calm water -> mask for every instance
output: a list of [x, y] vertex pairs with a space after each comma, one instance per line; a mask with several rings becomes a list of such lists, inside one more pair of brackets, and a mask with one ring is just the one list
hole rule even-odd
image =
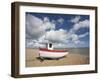
[[67, 51], [71, 54], [81, 54], [82, 55], [89, 56], [89, 48], [68, 48], [63, 50], [69, 50]]

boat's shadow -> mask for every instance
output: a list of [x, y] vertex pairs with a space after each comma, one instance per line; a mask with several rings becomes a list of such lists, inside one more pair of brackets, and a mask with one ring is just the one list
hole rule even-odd
[[63, 58], [66, 58], [66, 56], [62, 56], [64, 57], [56, 58], [49, 58], [37, 57], [35, 58], [41, 62], [43, 62], [45, 60], [59, 60]]

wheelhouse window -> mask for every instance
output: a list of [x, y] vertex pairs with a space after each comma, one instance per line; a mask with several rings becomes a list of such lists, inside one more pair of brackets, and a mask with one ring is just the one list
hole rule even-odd
[[52, 48], [52, 44], [50, 42], [49, 47], [50, 48]]

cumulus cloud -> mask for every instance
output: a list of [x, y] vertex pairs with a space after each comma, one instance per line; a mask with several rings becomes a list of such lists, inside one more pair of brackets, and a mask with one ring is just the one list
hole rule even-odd
[[[71, 19], [71, 22], [75, 23], [74, 24], [72, 28], [68, 31], [63, 29], [64, 28], [56, 29], [56, 25], [55, 21], [56, 22], [55, 20], [51, 20], [47, 17], [45, 17], [42, 19], [33, 15], [29, 14], [27, 14], [26, 17], [26, 47], [34, 48], [34, 47], [38, 48], [39, 47], [44, 47], [46, 46], [42, 43], [45, 43], [52, 42], [57, 44], [53, 46], [56, 48], [64, 47], [66, 48], [68, 46], [75, 46], [75, 44], [84, 44], [84, 41], [80, 41], [80, 38], [82, 38], [90, 34], [87, 32], [83, 34], [77, 35], [79, 34], [74, 33], [77, 31], [81, 28], [88, 28], [89, 26], [89, 20], [85, 19], [87, 20], [80, 21], [80, 16], [78, 16], [73, 19]], [[65, 19], [61, 18], [56, 21], [62, 24], [64, 20]]]
[[36, 39], [40, 37], [40, 36], [44, 34], [45, 30], [45, 28], [40, 26], [43, 25], [43, 21], [41, 19], [29, 14], [27, 14], [26, 17], [26, 36], [27, 34], [26, 38]]
[[40, 27], [44, 27], [46, 29], [44, 30], [49, 29], [55, 29], [55, 23], [54, 22], [50, 22], [49, 18], [45, 17], [44, 18], [43, 25]]
[[90, 34], [88, 33], [90, 32], [86, 32], [86, 33], [79, 35], [79, 38], [82, 38]]
[[28, 14], [26, 16], [26, 38], [37, 39], [45, 34], [45, 31], [48, 29], [55, 29], [55, 25], [52, 21], [51, 23], [47, 17], [44, 17], [44, 20], [41, 19], [35, 16]]
[[82, 21], [79, 21], [73, 25], [73, 26], [69, 31], [69, 33], [70, 35], [77, 32], [79, 29], [85, 28], [89, 28], [90, 24], [90, 21], [86, 19]]
[[52, 42], [62, 42], [60, 43], [65, 42], [67, 35], [67, 31], [62, 29], [58, 29], [60, 30], [51, 30], [46, 33], [46, 39]]
[[77, 34], [73, 34], [71, 35], [72, 41], [77, 41], [79, 38]]
[[81, 41], [78, 39], [83, 38], [88, 35], [90, 34], [87, 32], [86, 33], [78, 35], [77, 34], [73, 34], [71, 35], [72, 41], [76, 42], [74, 43], [79, 43]]
[[56, 43], [55, 45], [54, 43], [54, 48], [67, 48], [67, 44], [60, 43]]
[[62, 24], [63, 24], [64, 20], [63, 18], [59, 18], [57, 21]]
[[87, 20], [81, 21], [80, 21], [73, 26], [74, 31], [75, 30], [79, 30], [81, 28], [88, 28], [89, 26], [89, 20], [85, 19]]
[[79, 22], [79, 21], [81, 17], [80, 16], [76, 16], [76, 17], [71, 19], [70, 21], [73, 23], [75, 23]]
[[34, 47], [38, 47], [41, 46], [40, 42], [44, 42], [44, 35], [46, 34], [46, 30], [50, 29], [51, 30], [55, 29], [55, 25], [54, 22], [50, 22], [49, 18], [48, 17], [44, 17], [43, 21], [41, 18], [40, 18], [30, 14], [27, 14], [26, 17], [26, 46], [32, 47], [36, 46]]
[[50, 21], [48, 17], [44, 17], [43, 21], [44, 19], [44, 22], [50, 22]]
[[73, 28], [70, 29], [70, 33], [72, 33], [80, 29], [81, 28], [89, 28], [90, 23], [88, 19], [86, 19], [82, 21], [80, 19], [82, 18], [80, 16], [76, 16], [76, 17], [71, 19], [70, 22], [74, 23]]
[[31, 39], [27, 39], [26, 42], [26, 47], [29, 48], [37, 48], [42, 47], [46, 47], [46, 45], [42, 43], [40, 43], [36, 40]]
[[[34, 47], [39, 47], [39, 43], [41, 46], [41, 43], [45, 43], [50, 41], [55, 42], [59, 42], [65, 40], [62, 38], [65, 38], [66, 32], [66, 31], [62, 29], [57, 30], [53, 30], [55, 29], [55, 25], [54, 21], [50, 21], [48, 17], [44, 17], [43, 21], [42, 19], [37, 17], [33, 15], [27, 14], [26, 17], [26, 45], [31, 47], [36, 46]], [[45, 30], [50, 30], [48, 32]], [[29, 39], [32, 41], [27, 41]], [[60, 37], [57, 37], [58, 34]], [[34, 40], [31, 40], [32, 39]]]

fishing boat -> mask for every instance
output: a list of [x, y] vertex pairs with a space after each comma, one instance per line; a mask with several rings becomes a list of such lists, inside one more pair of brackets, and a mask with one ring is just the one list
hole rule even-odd
[[61, 50], [55, 49], [53, 48], [53, 44], [51, 43], [47, 43], [46, 46], [46, 48], [39, 48], [39, 54], [40, 58], [43, 58], [41, 59], [45, 58], [58, 59], [64, 57], [68, 54], [68, 51], [66, 50]]

